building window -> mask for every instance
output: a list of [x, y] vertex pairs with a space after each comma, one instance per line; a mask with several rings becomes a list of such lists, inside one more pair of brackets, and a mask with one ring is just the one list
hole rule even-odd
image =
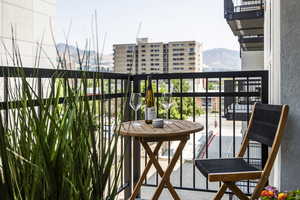
[[195, 60], [195, 57], [189, 57], [189, 60]]
[[127, 66], [132, 66], [132, 64], [127, 64]]
[[140, 65], [145, 66], [146, 66], [146, 63], [143, 63]]
[[141, 61], [145, 62], [146, 60], [147, 59], [142, 59]]
[[140, 46], [143, 48], [145, 48], [145, 45]]
[[188, 64], [192, 65], [196, 65], [195, 64], [194, 62], [192, 62]]
[[189, 43], [189, 46], [194, 46], [196, 44], [193, 43]]
[[127, 55], [127, 57], [133, 57], [133, 55]]
[[184, 70], [184, 68], [182, 67], [175, 67], [172, 69], [177, 70]]
[[173, 61], [177, 61], [184, 60], [184, 58], [180, 57], [182, 58], [173, 58]]
[[178, 44], [173, 44], [171, 45], [175, 47], [184, 46], [184, 44], [182, 43]]
[[195, 55], [195, 53], [193, 52], [188, 54], [191, 56]]
[[125, 61], [129, 62], [133, 62], [133, 60], [132, 59], [128, 59]]
[[143, 68], [141, 69], [145, 71], [146, 69], [147, 68]]
[[190, 52], [194, 52], [195, 50], [195, 48], [190, 48], [189, 50]]
[[160, 47], [160, 44], [154, 44], [150, 45], [151, 48], [155, 47], [154, 48]]
[[184, 48], [174, 48], [173, 51], [184, 51]]
[[143, 53], [147, 51], [146, 50], [142, 50]]
[[173, 56], [184, 56], [184, 53], [174, 53]]
[[145, 57], [145, 54], [140, 55], [143, 57]]

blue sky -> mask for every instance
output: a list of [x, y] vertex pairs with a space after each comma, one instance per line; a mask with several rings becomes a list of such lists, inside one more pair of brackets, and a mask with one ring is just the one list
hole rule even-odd
[[92, 37], [91, 30], [92, 16], [97, 10], [99, 22], [99, 36], [102, 46], [105, 33], [106, 37], [104, 48], [104, 53], [112, 53], [112, 44], [123, 43], [131, 43], [135, 41], [138, 28], [140, 21], [142, 24], [139, 37], [148, 37], [152, 42], [163, 41], [195, 40], [203, 43], [205, 49], [216, 48], [226, 48], [238, 50], [239, 46], [236, 38], [231, 31], [224, 18], [223, 13], [223, 0], [57, 0], [57, 6], [56, 31], [56, 39], [59, 43], [65, 40], [64, 32], [67, 32], [69, 24], [72, 23], [71, 29], [69, 37], [70, 43], [78, 42], [80, 46], [83, 46], [85, 40]]

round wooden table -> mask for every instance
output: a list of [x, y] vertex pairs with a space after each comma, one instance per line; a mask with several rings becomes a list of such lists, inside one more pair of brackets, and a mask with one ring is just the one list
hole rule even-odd
[[[134, 188], [133, 192], [129, 200], [134, 200], [136, 197], [144, 180], [145, 180], [148, 172], [152, 164], [154, 165], [157, 170], [158, 174], [162, 177], [161, 181], [156, 190], [151, 200], [157, 200], [162, 192], [164, 186], [166, 185], [171, 194], [174, 199], [181, 200], [170, 182], [170, 176], [179, 157], [185, 145], [188, 140], [191, 133], [199, 132], [203, 130], [203, 125], [189, 121], [183, 120], [168, 120], [172, 122], [172, 123], [164, 125], [164, 128], [153, 128], [152, 124], [146, 124], [143, 120], [137, 121], [142, 125], [138, 126], [133, 126], [134, 121], [131, 121], [122, 123], [118, 133], [122, 135], [134, 137], [141, 143], [144, 148], [150, 159], [145, 168]], [[157, 155], [162, 144], [162, 143], [166, 141], [180, 141], [176, 151], [165, 172], [164, 172], [157, 159]], [[158, 142], [153, 152], [147, 142]]]

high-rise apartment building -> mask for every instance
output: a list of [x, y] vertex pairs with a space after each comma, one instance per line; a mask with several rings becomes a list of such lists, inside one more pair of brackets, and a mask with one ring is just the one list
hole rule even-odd
[[164, 43], [162, 42], [148, 42], [148, 38], [141, 38], [137, 40], [137, 44], [117, 44], [113, 46], [114, 52], [114, 71], [121, 73], [136, 73], [140, 74], [145, 73], [156, 73], [179, 72], [198, 72], [202, 71], [203, 60], [202, 57], [202, 44], [195, 41], [180, 41]]

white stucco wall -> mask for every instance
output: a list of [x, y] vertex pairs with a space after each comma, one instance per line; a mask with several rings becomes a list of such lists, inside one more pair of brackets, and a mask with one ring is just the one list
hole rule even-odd
[[47, 56], [55, 62], [56, 58], [56, 55], [51, 36], [50, 25], [50, 19], [54, 18], [56, 11], [56, 0], [0, 0], [0, 65], [12, 65], [11, 59], [7, 59], [9, 56], [3, 45], [4, 43], [10, 53], [12, 50], [12, 44], [11, 40], [12, 34], [12, 27], [14, 29], [18, 47], [22, 56], [23, 67], [32, 67], [35, 61], [37, 46], [37, 42], [40, 42], [43, 38], [43, 48], [47, 55], [43, 54], [41, 56], [41, 67], [51, 67], [49, 62]]
[[[265, 24], [265, 28], [264, 41], [265, 41], [264, 62], [265, 69], [269, 70], [269, 102], [272, 104], [281, 104], [281, 82], [280, 73], [281, 69], [280, 58], [280, 15], [280, 0], [266, 0]], [[281, 150], [280, 150], [276, 159], [271, 178], [270, 180], [271, 184], [280, 187], [280, 179], [281, 175], [280, 170], [281, 166], [280, 162], [281, 154]]]
[[241, 54], [241, 58], [242, 64], [241, 62], [241, 67], [243, 71], [248, 70], [263, 70], [264, 68], [264, 51], [242, 51]]
[[299, 52], [300, 40], [300, 15], [299, 11], [300, 7], [300, 0], [287, 0], [283, 1], [279, 0], [267, 0], [265, 18], [265, 63], [266, 69], [269, 69], [270, 76], [269, 97], [270, 103], [275, 104], [288, 104], [290, 108], [287, 125], [280, 150], [274, 168], [271, 184], [277, 186], [282, 190], [291, 190], [300, 188], [300, 172], [299, 174], [300, 165], [299, 156], [300, 148], [299, 144], [300, 138], [299, 132], [300, 126], [299, 122], [300, 118], [300, 106], [299, 102], [300, 94], [300, 83], [299, 79], [300, 75], [300, 56]]

